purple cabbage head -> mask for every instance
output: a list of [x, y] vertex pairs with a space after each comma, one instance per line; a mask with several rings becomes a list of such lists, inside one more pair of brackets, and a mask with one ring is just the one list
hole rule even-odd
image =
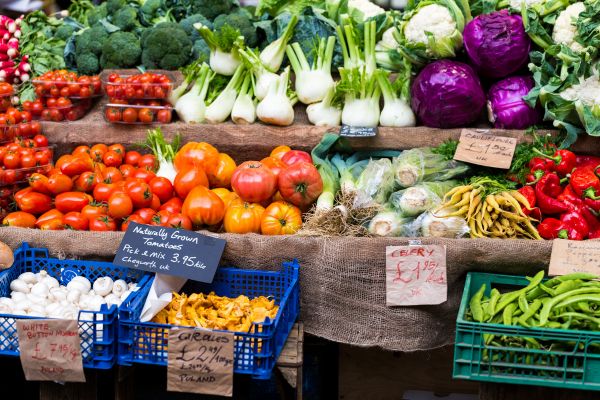
[[417, 76], [412, 86], [411, 93], [411, 101], [412, 109], [424, 125], [437, 128], [448, 128], [468, 126], [478, 119], [485, 105], [486, 99], [478, 77], [470, 66], [460, 62], [449, 60], [439, 60], [427, 65]]
[[537, 108], [532, 108], [522, 99], [534, 86], [533, 78], [527, 76], [514, 76], [502, 80], [492, 85], [488, 93], [488, 110], [490, 122], [493, 122], [495, 128], [508, 129], [525, 129], [537, 124], [541, 121], [541, 110]]
[[505, 77], [517, 71], [527, 63], [530, 49], [531, 41], [525, 30], [521, 16], [517, 15], [511, 15], [506, 9], [497, 12], [481, 15], [473, 19], [465, 26], [463, 34], [464, 46], [470, 60], [480, 75], [491, 78], [500, 78]]

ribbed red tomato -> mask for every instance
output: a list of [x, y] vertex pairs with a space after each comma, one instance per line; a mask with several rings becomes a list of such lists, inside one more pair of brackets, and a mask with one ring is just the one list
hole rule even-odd
[[254, 203], [260, 203], [271, 198], [277, 189], [277, 178], [270, 169], [260, 162], [256, 161], [247, 161], [238, 166], [234, 172], [231, 179], [231, 185], [233, 189], [243, 201]]

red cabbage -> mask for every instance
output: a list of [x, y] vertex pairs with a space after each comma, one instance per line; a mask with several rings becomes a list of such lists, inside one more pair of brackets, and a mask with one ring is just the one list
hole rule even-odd
[[491, 87], [488, 93], [488, 109], [490, 122], [494, 123], [494, 128], [511, 129], [525, 129], [540, 122], [541, 118], [540, 109], [532, 108], [523, 100], [523, 97], [528, 94], [534, 85], [533, 79], [528, 76], [517, 76], [507, 78], [496, 83]]
[[476, 121], [481, 113], [486, 101], [484, 92], [477, 76], [471, 67], [466, 64], [450, 60], [439, 60], [427, 65], [416, 78], [411, 88], [411, 103], [413, 110], [423, 124], [430, 127], [443, 128], [449, 128], [466, 126]]
[[501, 78], [516, 72], [526, 64], [528, 60], [531, 41], [525, 30], [521, 16], [517, 15], [510, 15], [506, 9], [497, 12], [481, 15], [470, 21], [465, 27], [463, 34], [464, 46], [470, 60], [480, 75], [492, 78]]

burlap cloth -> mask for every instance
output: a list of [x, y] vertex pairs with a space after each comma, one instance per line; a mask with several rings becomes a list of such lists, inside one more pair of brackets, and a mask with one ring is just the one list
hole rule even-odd
[[[552, 243], [548, 241], [474, 239], [422, 239], [423, 244], [439, 244], [447, 246], [448, 289], [448, 301], [442, 305], [388, 308], [385, 304], [385, 246], [408, 244], [408, 239], [388, 238], [338, 238], [283, 236], [275, 237], [252, 235], [223, 234], [218, 236], [228, 240], [221, 263], [248, 269], [278, 269], [282, 261], [297, 258], [301, 265], [301, 315], [306, 332], [337, 342], [361, 346], [377, 346], [388, 350], [407, 351], [430, 349], [453, 343], [456, 316], [463, 289], [464, 279], [468, 270], [512, 274], [531, 274], [548, 265]], [[113, 258], [123, 234], [118, 232], [100, 233], [68, 231], [45, 231], [5, 227], [0, 229], [0, 239], [16, 249], [22, 242], [28, 242], [31, 246], [48, 248], [53, 256], [84, 259]]]

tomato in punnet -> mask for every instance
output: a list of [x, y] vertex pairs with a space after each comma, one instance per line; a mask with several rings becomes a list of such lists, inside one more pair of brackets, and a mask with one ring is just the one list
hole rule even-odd
[[152, 123], [154, 120], [154, 112], [149, 108], [145, 107], [138, 110], [138, 119], [143, 123]]
[[134, 214], [125, 218], [123, 221], [121, 225], [121, 231], [125, 231], [127, 230], [130, 223], [134, 222], [139, 224], [143, 224], [145, 223], [141, 217], [138, 215]]
[[241, 199], [248, 202], [259, 203], [269, 199], [275, 192], [277, 188], [277, 179], [268, 167], [257, 161], [247, 161], [238, 166], [232, 176], [231, 183], [232, 188]]
[[89, 226], [89, 219], [80, 212], [74, 212], [76, 211], [67, 213], [63, 217], [63, 223], [66, 229], [79, 230], [87, 230]]
[[122, 113], [120, 108], [114, 107], [107, 107], [105, 111], [105, 115], [106, 119], [110, 122], [118, 122], [122, 120]]
[[58, 174], [54, 174], [49, 177], [46, 185], [48, 189], [53, 195], [57, 195], [66, 192], [71, 191], [74, 185], [72, 179], [68, 176], [59, 172]]
[[15, 169], [20, 168], [20, 164], [21, 160], [20, 153], [16, 152], [9, 151], [4, 157], [3, 162], [5, 167], [9, 169]]
[[208, 143], [202, 142], [188, 142], [178, 151], [174, 159], [174, 163], [176, 171], [182, 171], [190, 168], [191, 167], [198, 167], [204, 170], [205, 173], [209, 174], [213, 172], [217, 166], [219, 158], [219, 153], [217, 149]]
[[174, 187], [177, 194], [180, 198], [185, 199], [188, 194], [193, 189], [198, 186], [209, 187], [209, 182], [207, 176], [204, 170], [199, 167], [191, 167], [177, 173], [174, 182]]
[[59, 220], [62, 223], [63, 216], [65, 215], [56, 209], [51, 209], [43, 214], [39, 217], [38, 217], [34, 226], [41, 229], [41, 226], [45, 224], [49, 221], [55, 220]]
[[112, 217], [118, 219], [126, 217], [130, 215], [133, 211], [133, 203], [131, 198], [127, 194], [123, 193], [115, 193], [110, 196], [108, 203], [108, 214]]
[[49, 190], [47, 185], [48, 181], [48, 177], [40, 173], [33, 173], [28, 179], [29, 184], [35, 191], [46, 194], [50, 194], [50, 190]]
[[301, 210], [297, 207], [289, 203], [281, 201], [277, 201], [272, 203], [266, 208], [261, 221], [261, 233], [267, 235], [283, 235], [292, 234], [298, 231], [302, 225], [302, 217]]
[[125, 153], [125, 164], [128, 164], [137, 167], [139, 161], [142, 156], [139, 152], [135, 151], [129, 151]]
[[142, 219], [144, 224], [149, 224], [156, 213], [155, 209], [149, 208], [143, 208], [135, 211], [134, 215], [139, 215]]
[[227, 233], [260, 233], [262, 215], [263, 215], [265, 209], [261, 205], [254, 203], [248, 203], [238, 199], [231, 202], [225, 213], [224, 220], [224, 228]]
[[162, 109], [158, 111], [157, 116], [157, 121], [162, 124], [166, 124], [171, 122], [172, 118], [172, 111], [169, 109]]
[[281, 159], [285, 164], [289, 166], [302, 162], [306, 162], [312, 164], [312, 158], [310, 154], [306, 152], [297, 150], [290, 150], [283, 155]]
[[93, 202], [83, 207], [80, 213], [90, 221], [96, 216], [107, 215], [108, 211], [108, 207], [105, 203], [101, 203]]
[[319, 196], [322, 192], [323, 188], [323, 182], [319, 173], [312, 163], [302, 162], [290, 166], [285, 170], [281, 172], [278, 179], [279, 189], [282, 197], [287, 201], [299, 207], [304, 208], [312, 204]]
[[138, 119], [138, 113], [136, 109], [131, 107], [128, 107], [123, 111], [122, 116], [122, 120], [127, 123], [135, 123]]
[[23, 154], [21, 157], [21, 165], [20, 163], [21, 168], [31, 168], [35, 167], [37, 163], [34, 154], [31, 152], [30, 152]]
[[271, 156], [265, 158], [261, 160], [261, 163], [268, 167], [273, 173], [276, 177], [278, 177], [281, 171], [288, 167], [284, 162], [277, 158]]
[[166, 211], [172, 214], [176, 214], [181, 212], [183, 204], [183, 201], [178, 197], [173, 197], [161, 205], [159, 209], [161, 211]]
[[[35, 215], [39, 215], [44, 213], [52, 208], [52, 199], [47, 195], [42, 193], [34, 192], [31, 187], [19, 191], [15, 195], [15, 201], [19, 210], [30, 213]], [[29, 189], [31, 189], [29, 192], [23, 192]]]
[[2, 222], [3, 226], [9, 226], [25, 228], [35, 228], [36, 218], [33, 214], [21, 211], [13, 212], [6, 215]]
[[205, 225], [214, 225], [220, 223], [223, 219], [225, 212], [224, 202], [214, 193], [204, 186], [198, 186], [190, 191], [183, 204], [182, 213], [190, 219], [194, 225], [198, 226]]
[[33, 139], [36, 146], [37, 147], [47, 147], [49, 144], [47, 137], [43, 135], [39, 134], [38, 134], [33, 137]]
[[286, 145], [280, 145], [271, 151], [270, 156], [275, 158], [280, 159], [288, 152], [292, 150], [291, 149], [290, 147]]
[[57, 195], [55, 199], [55, 206], [60, 212], [66, 213], [74, 211], [81, 212], [83, 208], [87, 205], [93, 200], [91, 196], [85, 193], [79, 192], [65, 192]]
[[186, 216], [180, 213], [175, 214], [171, 213], [167, 221], [167, 226], [171, 228], [183, 229], [190, 230], [194, 227], [190, 219]]
[[114, 219], [107, 215], [102, 215], [94, 218], [89, 221], [89, 231], [116, 231], [117, 225]]
[[123, 158], [122, 157], [121, 153], [112, 150], [108, 150], [103, 156], [103, 163], [108, 167], [119, 167], [122, 163]]
[[150, 206], [152, 202], [153, 193], [150, 186], [146, 182], [140, 181], [134, 181], [129, 185], [127, 187], [127, 194], [131, 199], [134, 209], [145, 208]]
[[217, 165], [208, 175], [209, 182], [211, 187], [224, 188], [229, 188], [231, 183], [231, 178], [237, 166], [234, 160], [227, 154], [223, 153], [219, 153]]
[[141, 156], [141, 157], [138, 162], [138, 167], [140, 168], [147, 169], [152, 171], [156, 171], [158, 167], [158, 162], [156, 158], [153, 154], [148, 154]]
[[164, 177], [154, 177], [150, 182], [150, 187], [153, 194], [157, 195], [162, 203], [166, 202], [173, 197], [174, 187], [170, 180]]
[[93, 191], [93, 196], [96, 201], [101, 202], [107, 202], [110, 197], [116, 189], [116, 184], [110, 183], [105, 183], [103, 182], [96, 185]]
[[238, 199], [239, 199], [239, 197], [236, 193], [229, 190], [225, 188], [216, 188], [210, 190], [220, 197], [224, 204], [226, 209], [227, 209], [233, 200]]

